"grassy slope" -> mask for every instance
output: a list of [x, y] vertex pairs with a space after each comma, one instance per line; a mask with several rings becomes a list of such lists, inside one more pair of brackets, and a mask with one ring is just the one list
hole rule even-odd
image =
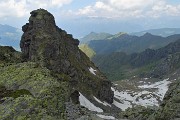
[[[64, 116], [65, 108], [64, 103], [67, 99], [69, 91], [67, 81], [59, 81], [55, 78], [51, 76], [51, 74], [49, 70], [45, 68], [39, 67], [37, 63], [22, 63], [5, 67], [0, 67], [0, 85], [2, 89], [5, 88], [12, 91], [9, 95], [7, 91], [8, 90], [1, 91], [0, 96], [0, 97], [4, 99], [6, 101], [2, 103], [4, 104], [0, 104], [0, 119], [55, 119], [65, 119], [65, 114]], [[26, 94], [29, 93], [31, 94]]]
[[94, 49], [92, 49], [86, 44], [83, 44], [79, 45], [79, 48], [90, 58], [94, 57], [96, 53], [92, 50]]

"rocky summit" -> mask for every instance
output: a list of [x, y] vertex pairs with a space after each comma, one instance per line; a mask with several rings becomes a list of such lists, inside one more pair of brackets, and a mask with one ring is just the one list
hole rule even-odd
[[[51, 70], [55, 73], [62, 73], [66, 75], [69, 79], [70, 83], [71, 83], [73, 88], [79, 91], [85, 91], [82, 87], [89, 88], [92, 93], [97, 97], [102, 100], [109, 102], [107, 103], [112, 103], [113, 97], [113, 93], [111, 90], [111, 83], [105, 79], [105, 78], [84, 53], [80, 51], [78, 47], [79, 41], [73, 38], [72, 35], [68, 34], [63, 30], [56, 26], [54, 18], [52, 14], [43, 9], [39, 9], [31, 12], [31, 16], [29, 19], [29, 23], [22, 27], [23, 32], [22, 39], [20, 45], [25, 60], [35, 62], [39, 62], [43, 66]], [[90, 68], [94, 68], [95, 74], [91, 74]]]
[[[29, 23], [26, 23], [22, 28], [23, 34], [21, 39], [20, 46], [22, 53], [17, 52], [18, 54], [22, 54], [20, 58], [13, 55], [16, 52], [12, 50], [8, 53], [13, 54], [8, 56], [9, 61], [8, 63], [4, 61], [0, 63], [0, 110], [0, 119], [12, 119], [16, 120], [29, 119], [37, 120], [42, 119], [49, 119], [53, 120], [60, 119], [76, 119], [81, 116], [86, 114], [88, 110], [79, 106], [82, 105], [87, 106], [81, 102], [85, 99], [94, 99], [95, 98], [99, 100], [104, 101], [110, 104], [113, 102], [113, 97], [114, 95], [111, 89], [111, 83], [106, 78], [82, 51], [78, 48], [79, 42], [76, 38], [75, 40], [72, 35], [68, 34], [63, 30], [56, 26], [54, 18], [52, 14], [47, 11], [43, 9], [39, 9], [31, 12], [31, 15], [29, 19]], [[79, 99], [80, 95], [84, 99]], [[1, 58], [3, 59], [3, 55]]]

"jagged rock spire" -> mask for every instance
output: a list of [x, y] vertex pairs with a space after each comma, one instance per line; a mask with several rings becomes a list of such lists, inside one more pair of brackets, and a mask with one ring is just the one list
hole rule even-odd
[[[101, 73], [83, 52], [78, 48], [79, 40], [73, 38], [72, 35], [68, 34], [63, 30], [56, 26], [54, 18], [52, 14], [47, 11], [43, 9], [39, 9], [31, 12], [31, 15], [29, 19], [29, 23], [27, 23], [22, 27], [23, 33], [20, 45], [23, 55], [25, 61], [31, 61], [40, 63], [40, 65], [45, 67], [53, 71], [53, 73], [61, 74], [65, 74], [70, 81], [69, 81], [73, 89], [87, 93], [91, 91], [90, 93], [102, 100], [111, 103], [113, 102], [113, 93], [111, 90], [111, 82], [107, 81], [105, 77]], [[94, 68], [97, 74], [92, 74], [89, 68]], [[63, 79], [62, 77], [58, 79]]]

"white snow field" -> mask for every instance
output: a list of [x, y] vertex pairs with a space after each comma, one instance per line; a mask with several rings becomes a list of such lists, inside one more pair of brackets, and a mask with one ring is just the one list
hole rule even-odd
[[[163, 101], [164, 96], [168, 89], [168, 85], [172, 82], [168, 80], [170, 79], [168, 78], [161, 81], [159, 81], [151, 84], [150, 82], [146, 83], [146, 82], [143, 83], [145, 84], [137, 87], [141, 90], [136, 92], [131, 90], [124, 90], [120, 92], [114, 88], [113, 87], [111, 88], [114, 93], [114, 98], [116, 98], [113, 102], [113, 104], [119, 108], [120, 108], [124, 111], [125, 110], [129, 107], [132, 108], [134, 104], [135, 105], [139, 105], [147, 107], [148, 106], [159, 106], [159, 100]], [[142, 81], [139, 82], [142, 83]], [[153, 88], [153, 92], [152, 90]]]
[[79, 92], [80, 96], [79, 97], [80, 105], [85, 107], [92, 111], [100, 112], [104, 112], [103, 111], [101, 108], [97, 107], [92, 103], [85, 97]]

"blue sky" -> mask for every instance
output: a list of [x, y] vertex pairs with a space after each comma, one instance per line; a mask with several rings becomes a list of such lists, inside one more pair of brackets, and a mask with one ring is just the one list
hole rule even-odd
[[132, 32], [156, 28], [180, 28], [180, 0], [35, 0], [37, 1], [31, 0], [0, 0], [0, 24], [7, 24], [19, 28], [27, 22], [29, 17], [29, 12], [35, 9], [42, 8], [46, 9], [52, 13], [55, 17], [56, 23], [60, 28], [65, 29], [69, 33], [73, 34], [77, 38], [81, 37], [91, 32], [107, 32], [111, 33], [124, 32]]

